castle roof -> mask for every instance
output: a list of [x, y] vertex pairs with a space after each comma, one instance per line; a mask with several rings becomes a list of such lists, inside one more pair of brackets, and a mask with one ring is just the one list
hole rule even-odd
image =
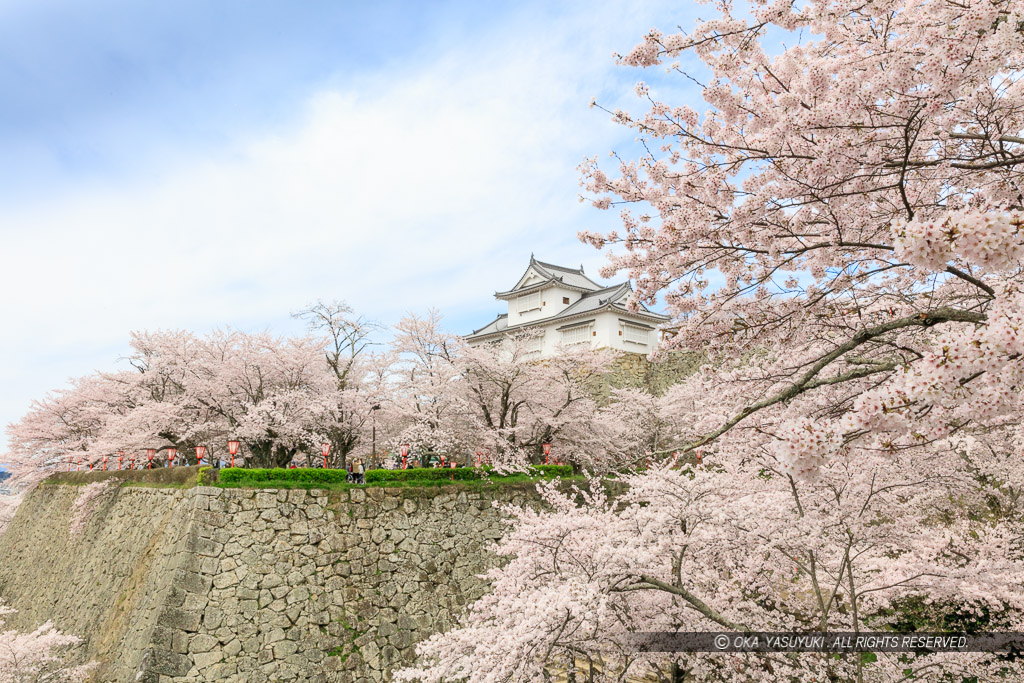
[[495, 293], [495, 297], [499, 299], [509, 299], [529, 292], [538, 291], [554, 286], [585, 292], [600, 290], [602, 286], [589, 279], [584, 273], [582, 264], [578, 269], [569, 268], [539, 261], [538, 262], [531, 253], [530, 264], [515, 286], [509, 290]]
[[[496, 319], [465, 337], [470, 340], [476, 340], [507, 332], [559, 322], [568, 324], [599, 312], [611, 310], [629, 318], [638, 318], [654, 325], [668, 321], [668, 316], [653, 312], [640, 304], [637, 311], [629, 310], [627, 303], [633, 291], [629, 281], [606, 287], [595, 283], [584, 275], [582, 265], [578, 270], [538, 261], [531, 256], [530, 265], [514, 288], [494, 295], [499, 299], [507, 299], [555, 286], [581, 291], [581, 298], [559, 313], [549, 317], [515, 325], [508, 325], [508, 314], [500, 314]], [[526, 284], [534, 276], [540, 280]]]

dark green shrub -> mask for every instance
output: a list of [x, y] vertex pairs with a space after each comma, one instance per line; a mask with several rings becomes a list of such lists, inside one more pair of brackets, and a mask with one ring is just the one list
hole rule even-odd
[[573, 475], [573, 469], [571, 465], [538, 465], [531, 467], [530, 474], [537, 474], [546, 478], [563, 477], [569, 477]]
[[480, 479], [481, 473], [471, 468], [460, 467], [462, 468], [418, 468], [402, 470], [368, 470], [365, 475], [367, 483], [407, 481], [462, 481]]
[[322, 484], [345, 483], [348, 471], [340, 469], [323, 469], [305, 468], [287, 469], [283, 468], [265, 469], [226, 468], [220, 470], [218, 478], [219, 483], [230, 484], [251, 484], [256, 485], [267, 482], [276, 481], [286, 481], [313, 484]]
[[[366, 479], [367, 483], [403, 481], [436, 481], [447, 480], [461, 481], [485, 478], [501, 479], [502, 475], [494, 473], [491, 467], [486, 466], [478, 468], [420, 468], [401, 470], [371, 470], [366, 473]], [[572, 476], [572, 467], [567, 465], [558, 466], [554, 465], [543, 465], [530, 468], [529, 475], [547, 478]]]
[[[312, 485], [346, 483], [348, 471], [340, 469], [300, 468], [292, 469], [278, 468], [270, 469], [226, 468], [217, 471], [216, 483], [228, 485], [258, 486], [272, 482], [292, 482]], [[503, 477], [487, 466], [479, 468], [420, 468], [401, 470], [369, 470], [365, 472], [366, 483], [408, 482], [417, 481], [428, 482], [477, 480], [484, 478], [500, 481]], [[533, 466], [527, 474], [547, 478], [572, 476], [572, 466]]]

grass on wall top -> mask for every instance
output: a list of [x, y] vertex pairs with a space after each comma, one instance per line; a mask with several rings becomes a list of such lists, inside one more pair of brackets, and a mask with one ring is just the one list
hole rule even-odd
[[301, 468], [293, 469], [258, 469], [236, 468], [216, 469], [209, 467], [191, 466], [137, 470], [101, 470], [53, 473], [44, 483], [51, 485], [82, 485], [114, 478], [125, 486], [189, 488], [198, 485], [210, 485], [225, 488], [319, 488], [331, 490], [374, 487], [431, 487], [456, 485], [461, 488], [471, 488], [533, 483], [540, 480], [558, 477], [565, 479], [584, 479], [573, 475], [571, 466], [539, 466], [532, 468], [530, 474], [495, 475], [489, 467], [477, 468], [420, 468], [404, 470], [370, 470], [365, 473], [366, 485], [347, 483], [347, 470]]

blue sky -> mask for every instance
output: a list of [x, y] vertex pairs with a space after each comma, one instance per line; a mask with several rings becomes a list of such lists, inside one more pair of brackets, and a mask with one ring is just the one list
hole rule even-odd
[[655, 83], [669, 101], [699, 103], [689, 84], [616, 66], [610, 54], [629, 50], [652, 26], [667, 31], [692, 23], [697, 5], [671, 2], [172, 2], [0, 2], [0, 314], [6, 322], [0, 329], [0, 425], [17, 419], [35, 399], [73, 376], [115, 367], [132, 329], [233, 327], [295, 332], [289, 313], [316, 299], [343, 298], [361, 313], [389, 325], [406, 313], [437, 307], [460, 333], [484, 324], [502, 309], [490, 295], [515, 283], [532, 251], [542, 260], [584, 266], [595, 275], [605, 257], [576, 240], [577, 230], [615, 228], [617, 216], [578, 203], [578, 165], [583, 157], [630, 150], [634, 137], [587, 104], [593, 96], [606, 106], [640, 107], [631, 89], [637, 79]]

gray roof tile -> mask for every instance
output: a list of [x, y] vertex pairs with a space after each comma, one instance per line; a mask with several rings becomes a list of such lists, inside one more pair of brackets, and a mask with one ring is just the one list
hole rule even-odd
[[[466, 336], [470, 339], [489, 335], [505, 331], [533, 327], [592, 313], [611, 305], [625, 315], [638, 315], [663, 321], [668, 320], [668, 316], [652, 312], [641, 304], [638, 312], [629, 311], [625, 305], [632, 290], [629, 281], [608, 287], [601, 287], [584, 293], [580, 299], [558, 314], [519, 325], [508, 325], [508, 314], [500, 314], [496, 320]], [[533, 261], [531, 265], [538, 264], [545, 268], [551, 265]], [[582, 275], [582, 268], [578, 271], [573, 271]]]

